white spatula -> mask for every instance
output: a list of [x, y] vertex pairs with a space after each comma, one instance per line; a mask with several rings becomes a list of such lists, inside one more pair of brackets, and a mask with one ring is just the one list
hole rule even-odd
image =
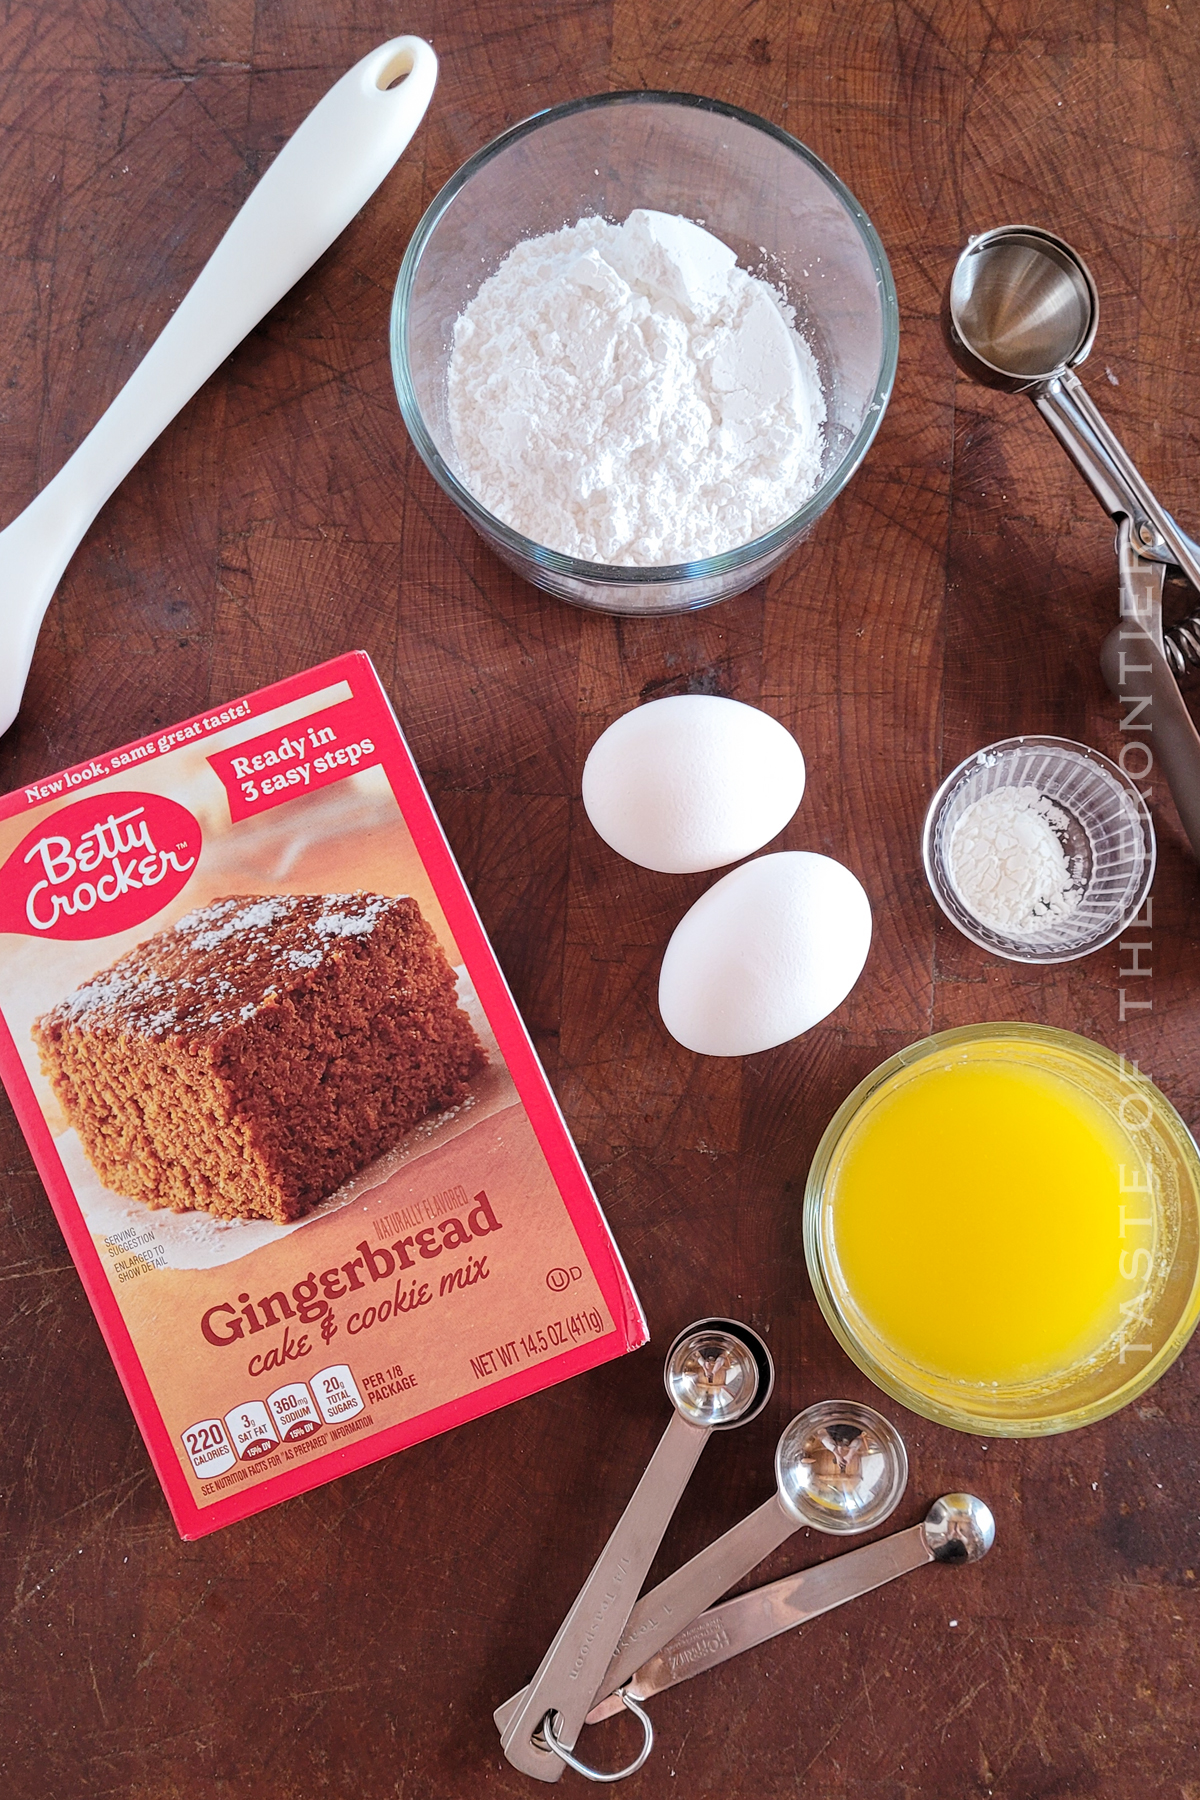
[[9, 728], [19, 708], [41, 621], [68, 562], [99, 510], [140, 457], [230, 352], [327, 249], [374, 192], [408, 144], [425, 113], [437, 78], [437, 57], [425, 41], [405, 35], [381, 45], [356, 64], [319, 102], [260, 179], [180, 305], [129, 380], [62, 469], [0, 536], [0, 733]]

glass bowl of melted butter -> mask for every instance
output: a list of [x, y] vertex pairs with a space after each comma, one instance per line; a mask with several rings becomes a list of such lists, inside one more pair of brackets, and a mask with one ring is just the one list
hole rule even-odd
[[400, 409], [414, 446], [436, 481], [500, 559], [532, 584], [577, 606], [620, 614], [668, 614], [704, 606], [749, 589], [798, 547], [857, 470], [882, 420], [896, 373], [898, 302], [885, 251], [867, 215], [845, 185], [814, 153], [777, 126], [738, 108], [694, 95], [641, 91], [584, 97], [523, 120], [471, 157], [436, 196], [413, 234], [398, 275], [391, 321], [392, 367]]
[[849, 1357], [884, 1391], [923, 1417], [981, 1436], [1038, 1436], [1069, 1430], [1105, 1417], [1143, 1393], [1179, 1355], [1200, 1318], [1200, 1154], [1172, 1104], [1133, 1065], [1085, 1037], [1037, 1025], [999, 1022], [947, 1031], [914, 1044], [883, 1063], [845, 1099], [819, 1143], [805, 1192], [804, 1237], [809, 1274], [826, 1320]]

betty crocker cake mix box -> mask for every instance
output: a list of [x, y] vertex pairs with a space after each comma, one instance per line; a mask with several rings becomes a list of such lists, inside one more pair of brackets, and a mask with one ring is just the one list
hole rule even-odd
[[0, 1063], [6, 1084], [183, 1537], [196, 1537], [645, 1343], [646, 1326], [626, 1272], [382, 689], [365, 654], [351, 654], [32, 785], [0, 801]]

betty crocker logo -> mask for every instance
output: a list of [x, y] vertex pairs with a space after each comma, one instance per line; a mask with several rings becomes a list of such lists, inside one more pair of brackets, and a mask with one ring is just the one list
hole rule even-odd
[[28, 834], [0, 868], [0, 931], [71, 941], [111, 936], [149, 919], [181, 891], [195, 866], [202, 843], [199, 823], [187, 809], [169, 798], [151, 793], [97, 795], [62, 808]]

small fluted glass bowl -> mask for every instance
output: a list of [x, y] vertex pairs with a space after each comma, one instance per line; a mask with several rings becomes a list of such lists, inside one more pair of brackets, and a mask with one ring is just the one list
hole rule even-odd
[[[1138, 789], [1116, 764], [1087, 746], [1060, 738], [1026, 736], [1003, 740], [981, 749], [954, 769], [933, 796], [924, 823], [922, 850], [925, 871], [936, 901], [961, 933], [978, 946], [1013, 962], [1047, 964], [1079, 959], [1113, 941], [1141, 912], [1152, 882], [1157, 855], [1152, 822]], [[1023, 932], [1003, 930], [976, 915], [954, 877], [950, 850], [956, 828], [969, 807], [992, 792], [1033, 787], [1050, 802], [1065, 822], [1058, 831], [1078, 900], [1068, 913], [1043, 919]]]
[[[442, 189], [418, 225], [400, 267], [391, 317], [392, 368], [401, 412], [414, 444], [432, 474], [502, 560], [536, 586], [577, 606], [615, 613], [657, 615], [694, 609], [737, 594], [760, 580], [802, 541], [860, 464], [877, 430], [893, 386], [898, 350], [898, 305], [887, 258], [867, 215], [838, 177], [794, 137], [746, 111], [694, 95], [639, 91], [594, 96], [549, 109], [512, 128], [473, 156]], [[447, 377], [455, 320], [518, 242], [597, 215], [618, 223], [639, 207], [696, 219], [736, 252], [740, 266], [765, 277], [795, 308], [797, 326], [816, 357], [827, 407], [821, 484], [800, 509], [748, 544], [692, 562], [646, 568], [607, 565], [566, 556], [522, 535], [482, 506], [462, 479], [448, 418]]]
[[[984, 1437], [1031, 1437], [1058, 1433], [1094, 1423], [1128, 1404], [1161, 1377], [1187, 1344], [1200, 1317], [1200, 1154], [1188, 1128], [1165, 1096], [1133, 1064], [1087, 1038], [1049, 1027], [1009, 1021], [958, 1028], [918, 1041], [882, 1063], [847, 1096], [820, 1139], [809, 1173], [804, 1200], [803, 1231], [807, 1269], [822, 1313], [845, 1353], [881, 1390], [924, 1418]], [[1139, 1167], [1120, 1171], [1130, 1202], [1112, 1211], [1113, 1264], [1129, 1283], [1123, 1330], [1098, 1355], [1037, 1380], [1001, 1383], [957, 1379], [918, 1364], [885, 1338], [863, 1310], [840, 1264], [836, 1224], [840, 1173], [860, 1132], [869, 1131], [875, 1110], [929, 1070], [959, 1064], [992, 1064], [1051, 1074], [1108, 1112], [1131, 1140]], [[953, 1239], [957, 1221], [923, 1214], [901, 1223], [912, 1234], [937, 1231]]]

